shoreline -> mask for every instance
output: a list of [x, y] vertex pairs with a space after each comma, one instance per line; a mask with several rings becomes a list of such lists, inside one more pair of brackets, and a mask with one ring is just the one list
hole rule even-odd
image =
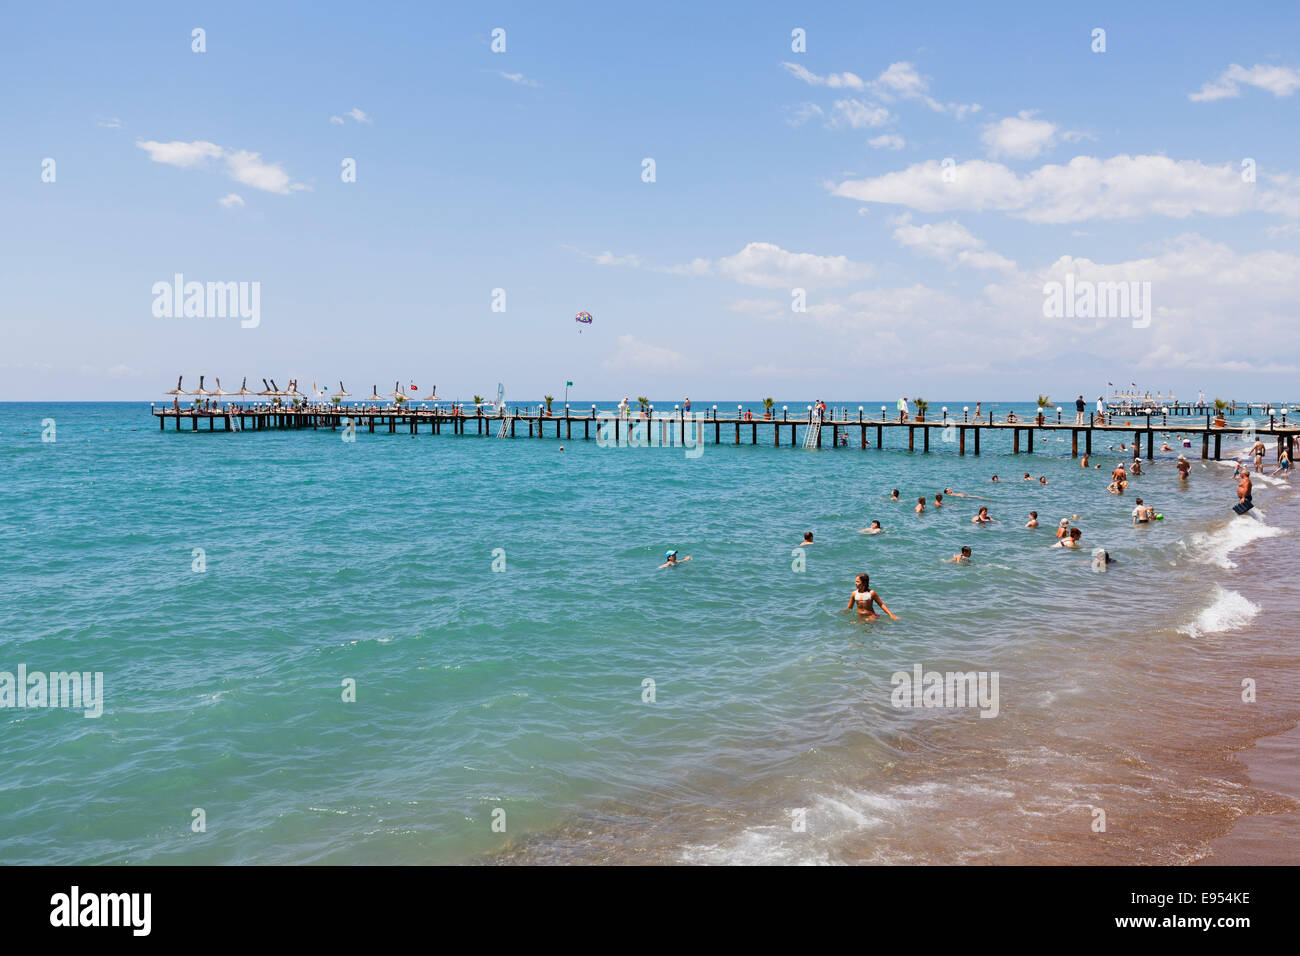
[[1276, 814], [1249, 814], [1238, 817], [1226, 834], [1211, 841], [1207, 855], [1191, 864], [1197, 866], [1291, 865], [1300, 864], [1300, 721], [1288, 730], [1256, 739], [1237, 756], [1245, 766], [1250, 788], [1281, 795], [1295, 802], [1298, 808], [1291, 812]]

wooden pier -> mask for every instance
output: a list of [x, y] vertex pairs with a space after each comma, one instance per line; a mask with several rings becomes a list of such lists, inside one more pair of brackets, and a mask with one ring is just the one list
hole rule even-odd
[[[593, 414], [518, 412], [502, 416], [464, 415], [438, 410], [402, 408], [373, 409], [253, 408], [198, 410], [162, 406], [152, 409], [162, 431], [171, 419], [176, 431], [188, 431], [336, 430], [350, 426], [360, 431], [419, 434], [424, 427], [431, 434], [498, 436], [504, 427], [507, 437], [552, 437], [572, 441], [576, 429], [583, 440], [595, 439], [593, 426], [612, 425], [615, 441], [625, 441], [631, 428], [659, 429], [652, 444], [681, 446], [686, 442], [688, 420], [693, 433], [692, 443], [705, 443], [710, 429], [715, 444], [742, 444], [742, 436], [755, 446], [761, 435], [775, 446], [799, 444], [798, 430], [814, 425], [808, 418], [715, 417], [707, 413], [705, 419], [673, 417], [598, 417]], [[1154, 459], [1156, 434], [1173, 431], [1192, 438], [1200, 436], [1200, 459], [1221, 459], [1223, 436], [1254, 434], [1275, 438], [1277, 452], [1285, 449], [1292, 460], [1300, 427], [1270, 419], [1250, 428], [1240, 425], [1215, 426], [1208, 414], [1201, 422], [1169, 422], [1167, 417], [1154, 415], [1136, 419], [1111, 414], [1103, 421], [1090, 412], [1087, 423], [1033, 419], [1014, 422], [984, 420], [911, 420], [829, 417], [821, 421], [814, 445], [822, 448], [824, 432], [830, 432], [830, 447], [886, 448], [886, 433], [897, 433], [899, 451], [904, 431], [907, 451], [929, 452], [935, 430], [954, 441], [959, 455], [980, 455], [982, 437], [1010, 432], [1012, 454], [1033, 453], [1036, 434], [1055, 437], [1069, 431], [1071, 455], [1093, 454], [1093, 433], [1133, 440], [1123, 455], [1140, 458], [1144, 440], [1146, 458]], [[1100, 454], [1114, 456], [1114, 450], [1098, 449]]]

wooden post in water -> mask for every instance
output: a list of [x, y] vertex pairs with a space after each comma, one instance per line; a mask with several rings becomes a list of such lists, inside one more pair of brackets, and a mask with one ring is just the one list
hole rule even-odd
[[922, 426], [923, 434], [923, 450], [926, 454], [929, 452], [930, 440], [930, 429], [928, 425]]
[[1148, 460], [1152, 460], [1154, 456], [1154, 431], [1149, 429], [1147, 430], [1147, 456]]
[[1208, 430], [1203, 433], [1202, 448], [1202, 452], [1201, 456], [1202, 460], [1207, 460], [1209, 456], [1209, 433]]
[[1214, 459], [1217, 461], [1221, 459], [1221, 441], [1222, 435], [1217, 433], [1214, 437]]
[[883, 450], [883, 426], [878, 424], [877, 426], [877, 450]]
[[1072, 458], [1078, 458], [1078, 441], [1079, 431], [1077, 428], [1072, 430]]
[[909, 425], [908, 442], [908, 452], [914, 452], [914, 426]]
[[861, 449], [865, 449], [867, 447], [866, 428], [865, 422], [860, 425], [861, 437]]
[[966, 436], [967, 429], [963, 427], [959, 427], [959, 456], [965, 456]]
[[1013, 454], [1019, 454], [1020, 444], [1020, 429], [1017, 427], [1013, 427]]
[[974, 453], [977, 457], [981, 455], [980, 447], [982, 427], [976, 426], [974, 429]]
[[1027, 429], [1027, 453], [1032, 454], [1034, 450], [1034, 430], [1032, 427]]

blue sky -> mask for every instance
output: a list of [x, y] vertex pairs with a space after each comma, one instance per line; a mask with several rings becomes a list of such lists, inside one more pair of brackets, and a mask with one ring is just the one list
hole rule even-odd
[[[345, 383], [354, 394], [411, 381], [449, 397], [493, 393], [499, 380], [517, 400], [570, 391], [572, 402], [621, 397], [859, 399], [917, 393], [964, 401], [1095, 395], [1108, 382], [1248, 398], [1299, 398], [1300, 162], [1297, 158], [1300, 19], [1284, 4], [1252, 5], [1247, 16], [1210, 3], [1073, 8], [768, 4], [358, 5], [123, 5], [8, 5], [0, 32], [0, 77], [7, 135], [0, 139], [0, 400], [155, 399], [181, 375], [237, 388], [241, 377]], [[250, 329], [229, 318], [155, 318], [151, 286], [179, 272], [188, 280], [261, 283], [260, 325]], [[1043, 286], [1070, 273], [1082, 280], [1151, 282], [1152, 320], [1143, 328], [1124, 317], [1044, 318]], [[572, 314], [586, 309], [596, 322], [580, 336]], [[343, 159], [356, 160], [356, 182], [340, 181]], [[492, 29], [506, 30], [506, 52], [491, 51]], [[191, 51], [193, 28], [205, 30], [206, 53]], [[490, 310], [496, 288], [506, 289], [506, 312]], [[806, 52], [791, 50], [794, 28], [806, 31]], [[807, 311], [792, 312], [793, 289], [804, 289]], [[1106, 52], [1091, 50], [1096, 27], [1106, 30]], [[655, 160], [655, 182], [642, 181], [644, 158]], [[55, 160], [55, 182], [42, 182], [44, 159]], [[1255, 161], [1255, 182], [1240, 177], [1245, 158]], [[939, 179], [950, 157], [956, 182]]]

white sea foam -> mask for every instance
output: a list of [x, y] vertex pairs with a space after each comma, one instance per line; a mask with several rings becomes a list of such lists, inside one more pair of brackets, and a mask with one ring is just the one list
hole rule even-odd
[[1217, 530], [1193, 533], [1179, 545], [1185, 555], [1195, 561], [1220, 567], [1226, 570], [1235, 568], [1236, 564], [1228, 557], [1231, 553], [1257, 540], [1284, 534], [1285, 530], [1266, 524], [1251, 513], [1233, 519]]
[[1227, 590], [1215, 585], [1214, 598], [1210, 606], [1201, 611], [1194, 621], [1177, 630], [1191, 637], [1200, 637], [1204, 635], [1229, 631], [1244, 627], [1259, 613], [1260, 607], [1247, 599], [1238, 592]]

